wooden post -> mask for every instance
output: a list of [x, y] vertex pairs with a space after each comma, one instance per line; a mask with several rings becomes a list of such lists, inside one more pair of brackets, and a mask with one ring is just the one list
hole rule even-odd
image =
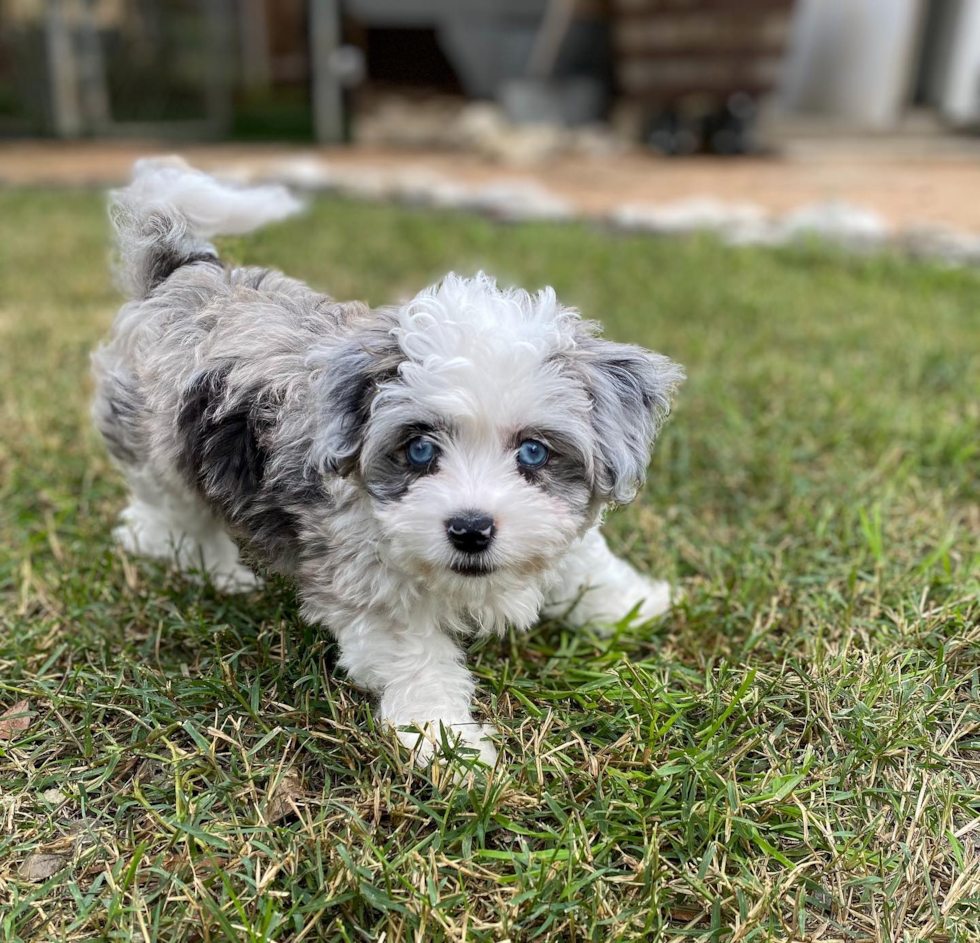
[[111, 108], [106, 77], [106, 73], [96, 8], [96, 0], [83, 0], [80, 10], [77, 57], [79, 93], [88, 131], [104, 132], [111, 124]]
[[75, 138], [81, 134], [83, 127], [79, 96], [78, 73], [71, 26], [63, 0], [47, 0], [45, 11], [45, 36], [49, 83], [49, 97], [54, 133], [60, 137]]
[[340, 83], [330, 67], [331, 54], [338, 48], [341, 42], [339, 0], [309, 0], [310, 29], [314, 132], [316, 140], [321, 143], [341, 143], [344, 139], [343, 93]]
[[229, 0], [207, 0], [204, 6], [210, 43], [210, 54], [208, 58], [204, 87], [207, 117], [213, 136], [223, 138], [229, 134], [232, 124], [232, 46], [231, 42], [232, 22], [232, 11]]
[[265, 0], [241, 0], [240, 11], [240, 54], [243, 82], [249, 90], [267, 91], [271, 80], [271, 71], [268, 24]]

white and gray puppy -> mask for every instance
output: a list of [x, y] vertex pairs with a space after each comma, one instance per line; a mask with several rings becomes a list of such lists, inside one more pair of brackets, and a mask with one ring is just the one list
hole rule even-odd
[[403, 305], [371, 309], [360, 302], [339, 302], [273, 270], [225, 267], [206, 239], [219, 233], [243, 233], [294, 212], [300, 205], [280, 186], [237, 189], [170, 159], [139, 162], [131, 186], [112, 194], [111, 210], [119, 241], [119, 278], [130, 299], [116, 318], [111, 339], [94, 356], [97, 387], [94, 415], [109, 450], [125, 474], [133, 494], [114, 536], [130, 552], [171, 560], [182, 569], [204, 569], [219, 588], [244, 591], [259, 584], [239, 556], [239, 543], [267, 566], [296, 578], [305, 618], [326, 626], [340, 645], [341, 663], [353, 680], [379, 697], [380, 718], [400, 730], [399, 735], [426, 762], [440, 741], [440, 724], [489, 764], [495, 756], [489, 728], [475, 722], [470, 709], [475, 687], [459, 645], [465, 635], [531, 627], [542, 610], [580, 623], [617, 621], [639, 604], [639, 618], [658, 616], [670, 606], [670, 586], [643, 576], [610, 552], [598, 528], [604, 507], [631, 501], [644, 477], [651, 447], [683, 371], [664, 356], [599, 338], [597, 326], [557, 302], [554, 291], [501, 290], [483, 273], [468, 279], [451, 274]]

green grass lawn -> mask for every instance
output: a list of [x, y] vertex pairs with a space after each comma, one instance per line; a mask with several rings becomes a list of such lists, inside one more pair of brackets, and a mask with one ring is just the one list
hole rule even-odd
[[231, 259], [279, 266], [339, 295], [380, 303], [406, 296], [450, 268], [470, 272], [480, 265], [528, 288], [550, 283], [618, 339], [638, 341], [681, 361], [689, 373], [639, 499], [608, 521], [614, 545], [640, 567], [681, 582], [688, 600], [665, 620], [605, 639], [558, 624], [472, 645], [482, 713], [501, 730], [502, 761], [489, 780], [460, 785], [409, 767], [389, 734], [373, 728], [370, 702], [345, 681], [327, 632], [299, 621], [292, 588], [276, 581], [258, 596], [227, 598], [114, 552], [108, 535], [125, 493], [88, 421], [88, 353], [109, 325], [118, 301], [107, 278], [107, 226], [101, 196], [92, 192], [1, 192], [0, 205], [0, 713], [28, 700], [29, 717], [0, 719], [0, 940], [452, 940], [977, 941], [980, 927], [980, 273], [929, 268], [894, 258], [848, 259], [812, 247], [778, 251], [724, 249], [710, 240], [660, 241], [575, 226], [500, 226], [465, 216], [321, 200], [306, 217], [223, 246]]

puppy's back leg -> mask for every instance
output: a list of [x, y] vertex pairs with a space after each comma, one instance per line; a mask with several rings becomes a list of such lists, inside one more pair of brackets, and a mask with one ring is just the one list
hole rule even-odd
[[97, 388], [92, 414], [110, 453], [124, 473], [131, 489], [130, 503], [120, 516], [121, 523], [113, 532], [116, 543], [132, 554], [169, 561], [183, 572], [207, 572], [217, 589], [228, 592], [246, 592], [262, 583], [241, 561], [238, 549], [222, 523], [201, 500], [178, 481], [166, 482], [153, 469], [145, 434], [146, 410], [136, 384], [117, 360], [105, 349], [95, 357]]
[[195, 574], [206, 573], [216, 588], [223, 592], [248, 592], [262, 585], [262, 581], [241, 560], [238, 548], [223, 524], [198, 497], [181, 488], [168, 488], [162, 485], [147, 468], [130, 467], [124, 470], [131, 489], [131, 500], [120, 516], [120, 525], [112, 532], [116, 542], [127, 551], [135, 555], [170, 561], [180, 572]]

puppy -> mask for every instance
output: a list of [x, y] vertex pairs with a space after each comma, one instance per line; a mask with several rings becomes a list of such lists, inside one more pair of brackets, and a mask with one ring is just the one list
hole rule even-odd
[[631, 501], [645, 476], [650, 448], [684, 373], [665, 356], [599, 338], [597, 326], [557, 302], [554, 290], [501, 289], [483, 273], [467, 279], [452, 274], [403, 305], [372, 309], [360, 302], [339, 302], [273, 270], [224, 266], [207, 238], [219, 233], [240, 234], [297, 211], [299, 203], [279, 186], [236, 190], [170, 159], [138, 162], [131, 185], [110, 197], [119, 253], [117, 275], [130, 300], [118, 313], [109, 341], [95, 353], [95, 421], [130, 486], [131, 497], [114, 537], [128, 552], [170, 560], [180, 569], [204, 571], [221, 590], [247, 591], [261, 584], [239, 555], [239, 544], [268, 567], [296, 578], [304, 617], [325, 626], [336, 638], [348, 676], [378, 697], [380, 718], [426, 763], [441, 742], [441, 728], [489, 765], [496, 759], [489, 729], [473, 720], [474, 685], [459, 644], [468, 635], [531, 627], [542, 611], [580, 623], [617, 621], [635, 609], [643, 620], [665, 613], [671, 603], [668, 583], [649, 580], [610, 552], [598, 526], [605, 507]]

